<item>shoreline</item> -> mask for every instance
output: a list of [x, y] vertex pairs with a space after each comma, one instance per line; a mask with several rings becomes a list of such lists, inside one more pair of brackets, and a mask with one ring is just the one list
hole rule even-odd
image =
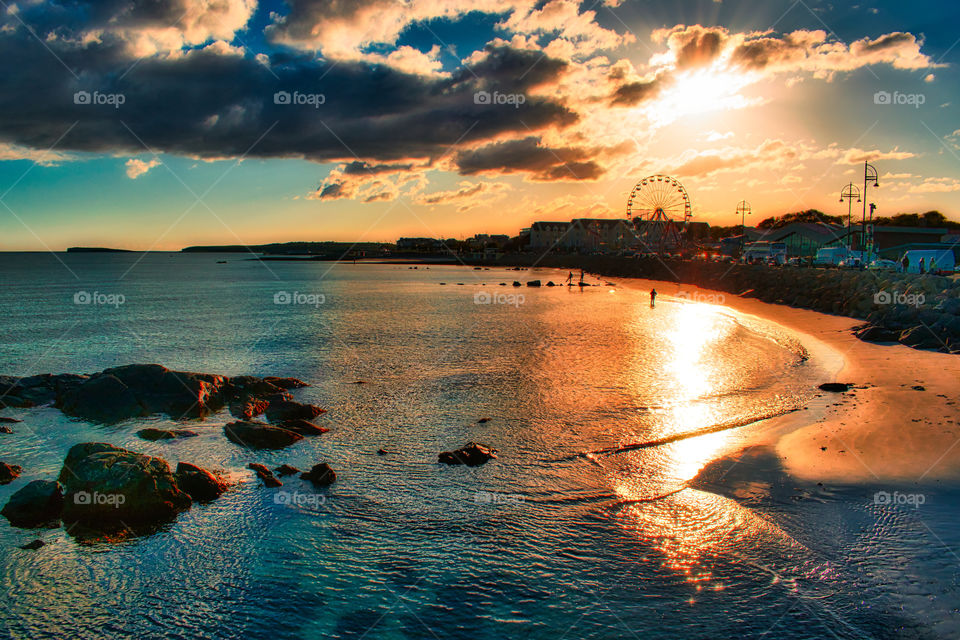
[[[856, 386], [846, 393], [823, 392], [803, 410], [764, 420], [753, 442], [734, 456], [741, 458], [750, 447], [770, 447], [776, 454], [785, 472], [798, 481], [843, 484], [918, 484], [960, 479], [960, 407], [956, 403], [956, 382], [960, 377], [960, 362], [951, 354], [918, 350], [899, 344], [883, 345], [861, 341], [850, 330], [863, 321], [781, 305], [684, 284], [636, 278], [610, 278], [615, 283], [634, 290], [656, 288], [659, 294], [684, 298], [713, 300], [732, 311], [774, 324], [793, 334], [832, 378], [823, 382], [850, 382]], [[758, 474], [768, 474], [768, 469], [757, 468]]]

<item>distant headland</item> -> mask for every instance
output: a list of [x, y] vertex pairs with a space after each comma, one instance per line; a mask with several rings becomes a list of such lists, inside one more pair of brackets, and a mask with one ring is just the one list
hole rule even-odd
[[132, 252], [129, 250], [112, 248], [98, 247], [69, 247], [65, 250], [69, 253], [111, 253]]

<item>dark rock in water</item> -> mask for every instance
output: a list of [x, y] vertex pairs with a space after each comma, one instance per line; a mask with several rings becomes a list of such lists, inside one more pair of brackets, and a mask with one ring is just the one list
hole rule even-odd
[[278, 475], [282, 477], [297, 474], [301, 471], [297, 468], [288, 464], [284, 464], [274, 469], [274, 472]]
[[284, 389], [300, 388], [309, 386], [308, 384], [296, 378], [288, 377], [277, 377], [270, 376], [263, 378], [264, 381]]
[[146, 411], [130, 388], [116, 377], [109, 375], [99, 375], [66, 392], [57, 399], [56, 405], [64, 414], [102, 423], [112, 423], [135, 417], [146, 415]]
[[291, 420], [309, 420], [322, 414], [326, 411], [319, 407], [313, 405], [300, 403], [290, 400], [282, 400], [277, 402], [271, 401], [266, 410], [266, 417], [272, 422], [279, 422]]
[[133, 452], [104, 443], [82, 443], [70, 448], [58, 479], [64, 488], [63, 521], [72, 523], [76, 522], [96, 530], [117, 526], [154, 525], [173, 519], [177, 514], [190, 508], [191, 497], [180, 488], [166, 460]]
[[258, 463], [248, 463], [248, 468], [254, 471], [259, 479], [261, 479], [267, 487], [277, 487], [282, 486], [282, 482], [275, 477], [272, 471], [269, 470], [265, 465]]
[[15, 465], [9, 465], [0, 461], [0, 485], [4, 485], [8, 484], [17, 478], [20, 474], [22, 470], [22, 467]]
[[526, 283], [528, 287], [540, 287], [541, 285], [541, 281], [539, 280], [531, 280]]
[[853, 385], [852, 383], [843, 383], [831, 382], [822, 384], [817, 387], [821, 390], [831, 392], [845, 392], [849, 390]]
[[492, 419], [488, 417], [482, 417], [484, 418], [480, 418], [477, 422], [480, 424], [483, 424], [488, 422]]
[[250, 397], [242, 400], [235, 400], [229, 404], [229, 412], [235, 417], [242, 420], [249, 420], [263, 414], [270, 404], [265, 400]]
[[172, 430], [153, 428], [147, 428], [137, 432], [136, 436], [149, 441], [153, 441], [191, 437], [199, 436], [198, 432], [184, 429], [172, 429]]
[[477, 466], [486, 463], [489, 459], [496, 459], [495, 450], [485, 445], [478, 443], [470, 442], [460, 449], [453, 451], [441, 452], [438, 457], [438, 462], [450, 465], [458, 465], [463, 464], [469, 466]]
[[179, 488], [197, 502], [208, 502], [214, 500], [225, 492], [227, 488], [227, 484], [205, 469], [186, 462], [179, 462], [174, 473]]
[[913, 390], [920, 391], [924, 391], [926, 390], [924, 386], [922, 385], [915, 385], [911, 387]]
[[254, 376], [236, 376], [228, 380], [225, 385], [224, 390], [225, 396], [231, 399], [246, 399], [258, 397], [264, 397], [273, 394], [285, 392], [284, 388], [265, 379], [258, 378]]
[[27, 550], [36, 550], [41, 548], [46, 545], [41, 539], [36, 539], [26, 544], [19, 546], [20, 549]]
[[320, 463], [313, 466], [310, 471], [300, 475], [301, 479], [308, 480], [316, 485], [330, 485], [336, 481], [336, 474], [330, 466], [326, 463]]
[[147, 413], [164, 413], [174, 418], [203, 417], [219, 410], [224, 405], [223, 392], [227, 379], [223, 376], [212, 374], [172, 371], [160, 365], [154, 364], [134, 364], [104, 370], [99, 376], [113, 376], [129, 388]]
[[13, 430], [8, 427], [4, 425], [0, 425], [0, 433], [9, 434], [13, 433]]
[[546, 284], [547, 287], [552, 287], [557, 286], [552, 281], [548, 281]]
[[384, 456], [388, 454], [389, 452], [386, 450], [382, 448], [377, 450], [377, 454], [380, 456]]
[[520, 287], [523, 285], [518, 281], [514, 281], [512, 285], [512, 286], [516, 287]]
[[359, 380], [355, 381], [351, 384], [358, 384], [356, 385], [366, 384], [366, 381], [362, 380]]
[[12, 424], [16, 423], [20, 423], [23, 421], [18, 419], [8, 417], [4, 417], [0, 416], [0, 423]]
[[301, 435], [286, 429], [256, 422], [239, 421], [228, 424], [224, 427], [224, 433], [229, 440], [239, 445], [256, 449], [280, 449], [290, 445], [302, 439]]
[[9, 521], [12, 526], [23, 528], [54, 527], [59, 525], [60, 514], [63, 506], [63, 494], [59, 483], [51, 481], [36, 480], [29, 483], [12, 495], [7, 503], [0, 512]]
[[328, 428], [318, 426], [306, 420], [298, 419], [293, 420], [287, 420], [280, 422], [277, 426], [294, 432], [304, 436], [310, 436], [319, 435], [328, 432]]

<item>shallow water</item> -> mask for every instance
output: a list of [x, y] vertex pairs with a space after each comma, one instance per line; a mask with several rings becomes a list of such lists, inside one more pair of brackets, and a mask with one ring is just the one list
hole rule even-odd
[[[795, 487], [771, 459], [762, 478], [726, 468], [706, 483], [702, 475], [750, 442], [757, 418], [804, 407], [824, 375], [794, 339], [777, 328], [718, 307], [661, 297], [653, 310], [644, 294], [615, 287], [512, 288], [512, 280], [562, 280], [566, 273], [321, 263], [257, 262], [240, 255], [136, 254], [0, 254], [0, 373], [89, 372], [131, 362], [157, 362], [172, 368], [216, 373], [296, 376], [313, 384], [296, 396], [329, 409], [318, 421], [332, 431], [279, 452], [250, 452], [223, 438], [224, 413], [189, 425], [202, 435], [177, 442], [143, 442], [133, 434], [145, 425], [172, 424], [161, 417], [102, 427], [68, 419], [52, 408], [4, 411], [25, 421], [0, 438], [0, 460], [25, 467], [24, 476], [0, 490], [0, 501], [31, 480], [55, 476], [70, 445], [91, 439], [222, 471], [239, 484], [211, 505], [196, 506], [157, 534], [117, 544], [80, 545], [61, 530], [28, 532], [0, 525], [0, 569], [4, 592], [0, 623], [10, 637], [175, 637], [492, 638], [949, 637], [956, 629], [956, 561], [944, 548], [959, 548], [952, 488], [923, 488], [930, 497], [922, 510], [875, 506], [871, 487]], [[265, 489], [245, 467], [250, 462], [307, 467], [322, 459], [338, 470], [338, 483], [322, 491], [293, 478], [280, 489]], [[473, 469], [438, 466], [435, 454], [471, 440], [497, 447], [499, 460]], [[725, 424], [746, 425], [630, 452], [584, 457], [585, 452], [695, 433]], [[15, 548], [39, 535], [49, 544], [34, 553]], [[79, 291], [97, 301], [123, 304], [74, 304]]]

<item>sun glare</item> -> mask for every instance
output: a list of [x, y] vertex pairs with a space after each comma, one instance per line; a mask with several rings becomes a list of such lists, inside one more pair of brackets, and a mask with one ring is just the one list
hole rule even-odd
[[711, 68], [679, 73], [673, 83], [655, 100], [649, 106], [651, 120], [660, 126], [664, 126], [686, 116], [715, 111], [723, 111], [743, 108], [756, 103], [758, 99], [752, 99], [740, 94], [741, 90], [752, 82], [747, 74], [735, 73], [725, 69]]

